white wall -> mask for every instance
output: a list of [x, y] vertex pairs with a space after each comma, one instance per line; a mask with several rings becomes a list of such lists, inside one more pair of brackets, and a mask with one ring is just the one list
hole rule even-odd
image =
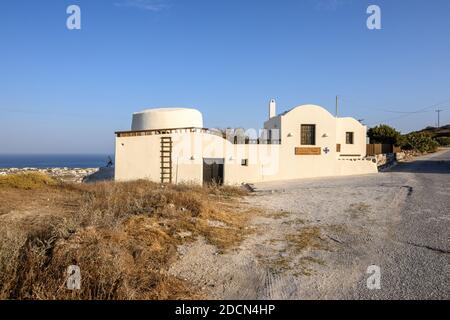
[[[362, 157], [366, 157], [366, 145], [367, 127], [363, 125], [358, 121], [353, 118], [337, 118], [337, 143], [341, 144], [341, 150], [340, 154], [345, 155], [359, 155]], [[346, 144], [346, 132], [354, 132], [354, 144]]]
[[[272, 176], [278, 172], [280, 145], [235, 145], [218, 136], [205, 133], [173, 133], [175, 134], [116, 138], [116, 159], [115, 174], [116, 180], [122, 181], [140, 179], [148, 179], [156, 182], [160, 182], [160, 138], [164, 136], [171, 136], [173, 142], [172, 165], [173, 183], [188, 182], [202, 183], [203, 179], [203, 158], [217, 158], [224, 159], [224, 182], [228, 184], [240, 184], [244, 182], [250, 182], [265, 181], [265, 176]], [[248, 159], [248, 166], [242, 166], [242, 159]]]
[[[273, 144], [261, 144], [235, 145], [221, 137], [204, 132], [188, 133], [174, 133], [166, 135], [154, 135], [131, 137], [116, 137], [116, 180], [149, 179], [156, 182], [160, 182], [160, 138], [164, 136], [171, 136], [173, 141], [173, 182], [188, 182], [203, 183], [203, 158], [217, 158], [224, 159], [224, 183], [229, 184], [234, 184], [313, 177], [370, 173], [377, 172], [376, 164], [363, 160], [358, 161], [340, 160], [340, 154], [359, 154], [364, 158], [366, 150], [366, 128], [353, 118], [336, 118], [323, 108], [313, 105], [306, 105], [292, 109], [289, 113], [272, 118], [264, 124], [266, 129], [281, 129], [281, 145]], [[316, 144], [312, 146], [301, 146], [301, 124], [316, 124]], [[321, 155], [295, 155], [295, 147], [315, 147], [321, 149]], [[347, 131], [354, 132], [354, 144], [347, 146], [344, 135]], [[341, 143], [341, 153], [336, 152], [336, 143]], [[242, 159], [248, 159], [248, 166], [242, 166]], [[328, 148], [329, 152], [325, 153], [323, 148]]]

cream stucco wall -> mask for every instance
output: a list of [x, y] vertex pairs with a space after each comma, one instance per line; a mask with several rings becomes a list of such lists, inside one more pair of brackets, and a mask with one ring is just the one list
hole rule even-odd
[[[337, 118], [321, 107], [314, 105], [303, 105], [295, 108], [286, 113], [269, 119], [265, 124], [265, 129], [280, 130], [272, 136], [281, 139], [281, 144], [233, 144], [219, 136], [202, 131], [192, 132], [183, 132], [160, 135], [159, 134], [133, 137], [116, 137], [116, 180], [149, 179], [156, 182], [160, 182], [160, 138], [166, 136], [172, 137], [173, 145], [172, 159], [173, 165], [172, 170], [174, 183], [187, 182], [203, 183], [203, 158], [217, 158], [224, 159], [224, 183], [231, 184], [250, 183], [264, 181], [283, 180], [325, 176], [360, 174], [373, 173], [377, 172], [376, 163], [363, 159], [366, 151], [366, 128], [353, 118]], [[301, 124], [316, 124], [316, 144], [312, 146], [301, 146]], [[321, 155], [295, 155], [296, 147], [313, 147], [322, 149]], [[354, 144], [346, 145], [345, 132], [354, 132]], [[341, 153], [336, 152], [337, 143], [341, 144]], [[242, 166], [242, 158], [247, 160], [248, 166]], [[340, 155], [354, 155], [349, 158]]]
[[134, 113], [132, 121], [132, 130], [134, 131], [176, 128], [191, 127], [203, 128], [203, 118], [201, 113], [197, 109], [183, 108], [158, 108], [156, 109], [149, 109]]
[[159, 143], [156, 143], [156, 138], [152, 139], [147, 136], [140, 136], [136, 137], [126, 137], [116, 138], [115, 155], [115, 180], [125, 180], [148, 179], [152, 181], [159, 181], [160, 171], [160, 159], [159, 157], [160, 147]]
[[[172, 161], [173, 165], [172, 170], [174, 183], [188, 182], [201, 183], [203, 179], [203, 158], [215, 158], [224, 159], [224, 182], [228, 184], [239, 184], [245, 182], [265, 181], [266, 176], [272, 177], [278, 172], [279, 145], [235, 145], [218, 136], [210, 134], [197, 132], [198, 133], [176, 133], [164, 135], [155, 135], [132, 137], [124, 137], [116, 138], [116, 159], [115, 174], [116, 180], [123, 181], [141, 179], [148, 179], [156, 182], [160, 182], [160, 138], [166, 136], [172, 137], [173, 145]], [[242, 166], [242, 159], [248, 159], [248, 166]]]
[[[353, 118], [337, 118], [337, 143], [341, 144], [341, 155], [358, 155], [361, 157], [366, 157], [366, 142], [367, 128], [358, 121]], [[346, 144], [346, 132], [354, 132], [354, 144]]]

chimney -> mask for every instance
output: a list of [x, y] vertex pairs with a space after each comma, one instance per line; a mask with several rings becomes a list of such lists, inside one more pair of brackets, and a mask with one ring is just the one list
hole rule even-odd
[[276, 103], [275, 99], [271, 99], [270, 103], [269, 104], [269, 119], [270, 119], [276, 116]]

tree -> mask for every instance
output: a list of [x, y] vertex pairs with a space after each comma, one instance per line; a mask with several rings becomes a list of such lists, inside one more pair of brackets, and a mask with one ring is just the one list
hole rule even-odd
[[446, 147], [450, 146], [450, 137], [447, 137], [443, 136], [441, 137], [436, 137], [435, 139], [439, 144], [441, 146]]
[[392, 144], [397, 146], [401, 145], [401, 136], [400, 132], [393, 128], [387, 125], [380, 125], [369, 129], [367, 134], [368, 134], [371, 143]]
[[405, 136], [405, 141], [403, 147], [405, 149], [418, 151], [423, 153], [428, 152], [435, 152], [440, 144], [432, 139], [431, 135], [423, 132], [413, 132]]

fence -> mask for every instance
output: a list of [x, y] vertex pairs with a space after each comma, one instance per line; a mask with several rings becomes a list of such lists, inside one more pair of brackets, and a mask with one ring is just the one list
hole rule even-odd
[[367, 144], [366, 150], [368, 156], [371, 156], [380, 154], [397, 153], [401, 152], [400, 148], [390, 144]]

